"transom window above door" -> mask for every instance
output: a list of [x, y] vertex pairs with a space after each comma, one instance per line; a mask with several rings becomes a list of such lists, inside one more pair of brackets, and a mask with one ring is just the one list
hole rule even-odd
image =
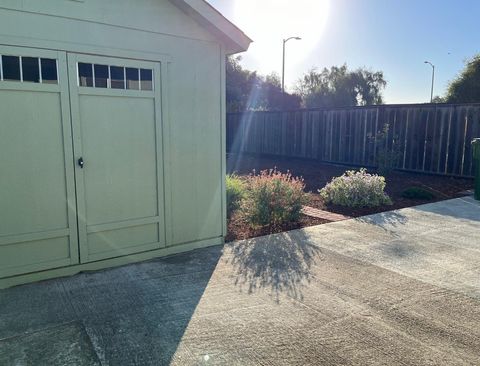
[[153, 91], [153, 70], [149, 69], [99, 64], [86, 63], [78, 62], [77, 66], [78, 72], [78, 85], [82, 87], [121, 89], [149, 91]]
[[52, 84], [58, 84], [57, 60], [48, 58], [31, 57], [10, 55], [0, 55], [0, 81], [10, 81], [35, 83]]

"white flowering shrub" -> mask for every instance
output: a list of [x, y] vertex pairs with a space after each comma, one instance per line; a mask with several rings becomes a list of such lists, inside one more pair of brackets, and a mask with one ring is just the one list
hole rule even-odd
[[341, 176], [335, 178], [322, 189], [318, 191], [326, 203], [350, 207], [373, 207], [392, 204], [391, 199], [384, 191], [386, 184], [383, 176], [369, 174], [364, 167], [358, 171], [347, 171]]

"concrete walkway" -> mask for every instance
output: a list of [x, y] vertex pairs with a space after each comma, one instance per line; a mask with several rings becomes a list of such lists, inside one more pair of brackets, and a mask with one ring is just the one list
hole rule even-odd
[[453, 290], [480, 299], [480, 203], [471, 197], [466, 197], [367, 216], [356, 219], [303, 229], [305, 234], [311, 242], [350, 257], [361, 260], [440, 287]]
[[0, 365], [219, 365], [478, 365], [480, 355], [480, 203], [468, 198], [447, 201], [269, 236], [109, 270], [11, 288], [0, 292]]

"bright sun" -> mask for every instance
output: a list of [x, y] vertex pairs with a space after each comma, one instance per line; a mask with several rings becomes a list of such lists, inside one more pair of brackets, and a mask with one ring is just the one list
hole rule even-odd
[[303, 39], [299, 41], [292, 40], [288, 44], [288, 66], [292, 67], [303, 60], [312, 50], [320, 39], [327, 22], [330, 0], [235, 0], [235, 19], [239, 26], [254, 40], [247, 57], [252, 59], [261, 73], [279, 72], [281, 65], [282, 39], [292, 36], [298, 36]]

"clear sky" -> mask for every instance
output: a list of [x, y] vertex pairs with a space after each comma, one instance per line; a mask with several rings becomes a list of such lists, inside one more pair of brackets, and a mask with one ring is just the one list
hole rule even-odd
[[464, 61], [480, 51], [480, 0], [207, 0], [255, 41], [248, 52], [243, 54], [243, 65], [250, 70], [256, 70], [263, 74], [274, 72], [281, 73], [282, 50], [282, 39], [291, 36], [301, 36], [301, 41], [290, 40], [287, 44], [286, 86], [291, 89], [301, 75], [313, 67], [321, 68], [346, 63], [352, 68], [361, 66], [383, 71], [388, 84], [384, 94], [387, 103], [428, 102], [430, 97], [431, 67], [423, 63], [426, 59], [436, 65], [435, 95], [443, 95], [450, 80], [463, 68]]

